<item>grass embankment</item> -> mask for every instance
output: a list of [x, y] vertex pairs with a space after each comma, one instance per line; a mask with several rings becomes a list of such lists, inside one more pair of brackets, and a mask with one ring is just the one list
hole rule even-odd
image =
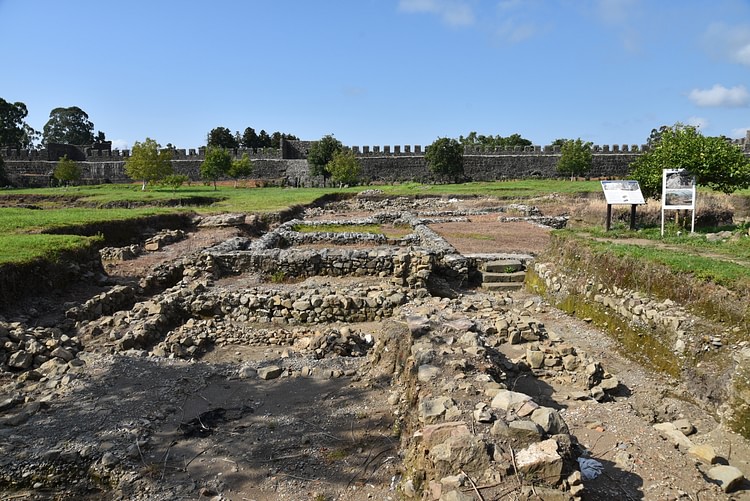
[[637, 232], [611, 232], [603, 235], [597, 231], [566, 230], [555, 233], [549, 253], [571, 269], [577, 269], [603, 283], [622, 288], [639, 291], [661, 299], [670, 299], [692, 310], [697, 314], [713, 321], [743, 326], [750, 316], [750, 307], [745, 299], [750, 293], [750, 239], [747, 235], [747, 229], [739, 228], [732, 238], [718, 242], [708, 242], [703, 234], [659, 237], [659, 229], [649, 229]]
[[[321, 197], [331, 194], [352, 194], [371, 188], [382, 190], [386, 195], [401, 196], [441, 196], [445, 195], [468, 196], [484, 195], [508, 198], [525, 198], [554, 193], [590, 192], [599, 188], [597, 182], [580, 182], [527, 180], [523, 181], [483, 183], [467, 183], [459, 185], [424, 185], [413, 183], [372, 187], [332, 188], [252, 188], [221, 186], [215, 191], [212, 186], [197, 185], [185, 186], [175, 191], [155, 186], [144, 192], [140, 190], [140, 184], [114, 184], [76, 187], [67, 189], [57, 188], [7, 190], [0, 192], [0, 199], [12, 197], [39, 208], [26, 208], [0, 207], [0, 264], [29, 262], [36, 259], [53, 258], [60, 252], [93, 245], [97, 238], [74, 235], [44, 235], [43, 231], [100, 222], [117, 221], [180, 212], [214, 213], [231, 212], [263, 213], [280, 211], [295, 206], [310, 204]], [[206, 200], [214, 200], [206, 205]]]

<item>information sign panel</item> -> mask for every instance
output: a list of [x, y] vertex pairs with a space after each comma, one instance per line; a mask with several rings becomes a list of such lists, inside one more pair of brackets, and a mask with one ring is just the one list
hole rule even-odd
[[689, 173], [684, 169], [664, 169], [662, 183], [661, 231], [662, 237], [664, 233], [664, 210], [692, 210], [692, 215], [691, 232], [694, 232], [696, 199], [696, 186], [695, 177]]
[[640, 188], [638, 181], [630, 180], [619, 180], [617, 181], [601, 181], [602, 186], [607, 204], [615, 205], [616, 204], [646, 204]]

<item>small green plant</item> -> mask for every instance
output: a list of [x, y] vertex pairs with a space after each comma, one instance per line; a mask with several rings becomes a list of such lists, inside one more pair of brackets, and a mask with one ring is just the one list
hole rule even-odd
[[269, 278], [272, 283], [276, 283], [276, 284], [285, 282], [286, 278], [286, 273], [282, 270], [277, 270], [277, 271], [272, 274], [271, 274], [270, 278]]
[[359, 420], [367, 418], [369, 415], [369, 413], [365, 410], [358, 410], [355, 414], [356, 419], [360, 419]]
[[349, 456], [349, 451], [345, 449], [339, 448], [341, 449], [334, 449], [329, 451], [325, 454], [325, 458], [328, 463], [332, 462], [339, 461]]
[[173, 174], [162, 179], [161, 184], [167, 187], [171, 188], [173, 193], [180, 187], [184, 184], [189, 182], [189, 177], [185, 175]]

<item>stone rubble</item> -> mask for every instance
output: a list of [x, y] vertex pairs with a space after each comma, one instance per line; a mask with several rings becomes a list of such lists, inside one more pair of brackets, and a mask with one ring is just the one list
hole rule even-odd
[[[570, 431], [564, 410], [547, 399], [517, 391], [514, 384], [525, 377], [540, 381], [564, 381], [578, 391], [573, 397], [596, 404], [618, 397], [622, 385], [595, 357], [564, 341], [534, 316], [534, 302], [517, 303], [511, 295], [462, 293], [460, 287], [468, 273], [469, 263], [414, 215], [403, 211], [397, 217], [413, 226], [414, 236], [388, 248], [306, 251], [279, 249], [278, 245], [300, 244], [289, 224], [256, 240], [237, 239], [154, 270], [136, 286], [118, 286], [67, 310], [65, 322], [57, 328], [30, 327], [21, 323], [0, 321], [0, 368], [11, 383], [4, 386], [0, 398], [0, 436], [6, 443], [0, 463], [0, 485], [37, 489], [71, 484], [116, 486], [123, 499], [172, 499], [200, 495], [223, 499], [221, 484], [158, 487], [143, 477], [143, 457], [168, 414], [209, 381], [252, 380], [264, 385], [281, 378], [338, 378], [365, 379], [373, 367], [387, 366], [393, 381], [389, 402], [401, 439], [399, 454], [403, 475], [392, 484], [401, 497], [437, 501], [468, 500], [480, 485], [488, 499], [510, 492], [547, 499], [581, 499], [587, 489], [577, 461], [587, 453]], [[592, 283], [589, 292], [596, 301], [644, 323], [689, 329], [692, 319], [677, 307]], [[656, 424], [653, 428], [708, 468], [706, 476], [728, 493], [745, 479], [737, 468], [720, 464], [715, 451], [690, 439], [696, 428], [687, 420]], [[377, 283], [346, 285], [331, 283], [278, 288], [268, 285], [231, 290], [215, 286], [216, 278], [249, 269], [262, 272], [282, 271], [289, 277], [368, 275], [378, 278]], [[141, 403], [137, 415], [113, 415], [116, 403], [84, 391], [94, 379], [127, 381], [136, 391], [148, 368], [159, 373], [158, 389]], [[49, 420], [46, 410], [75, 391], [80, 391], [76, 405], [81, 418], [107, 423], [88, 435], [69, 422], [54, 423], [56, 443], [38, 435], [34, 420]], [[194, 362], [212, 348], [232, 346], [284, 348], [281, 358], [230, 367], [214, 367]], [[379, 339], [349, 324], [392, 319], [405, 327], [406, 338]], [[537, 272], [553, 290], [567, 287], [550, 268], [537, 264]], [[383, 202], [362, 197], [353, 202], [362, 210], [383, 210]], [[313, 239], [361, 240], [360, 233], [339, 237], [315, 235]], [[445, 277], [444, 293], [435, 295], [435, 277]], [[202, 224], [242, 224], [238, 216]], [[520, 350], [514, 359], [502, 354], [509, 346]], [[395, 204], [427, 207], [420, 199]], [[208, 428], [201, 421], [195, 433]], [[154, 241], [158, 249], [167, 240]]]

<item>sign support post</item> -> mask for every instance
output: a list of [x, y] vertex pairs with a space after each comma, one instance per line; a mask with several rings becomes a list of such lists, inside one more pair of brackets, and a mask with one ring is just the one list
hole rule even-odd
[[665, 214], [665, 210], [691, 210], [692, 214], [691, 229], [691, 233], [694, 233], [695, 223], [696, 191], [695, 177], [689, 174], [686, 169], [663, 169], [662, 188], [661, 229], [661, 236], [664, 236]]
[[641, 191], [638, 181], [627, 180], [625, 181], [601, 181], [602, 186], [607, 204], [607, 213], [605, 227], [606, 231], [609, 231], [611, 227], [612, 209], [612, 205], [618, 204], [621, 205], [631, 205], [630, 218], [630, 230], [635, 230], [636, 210], [637, 205], [646, 204]]

